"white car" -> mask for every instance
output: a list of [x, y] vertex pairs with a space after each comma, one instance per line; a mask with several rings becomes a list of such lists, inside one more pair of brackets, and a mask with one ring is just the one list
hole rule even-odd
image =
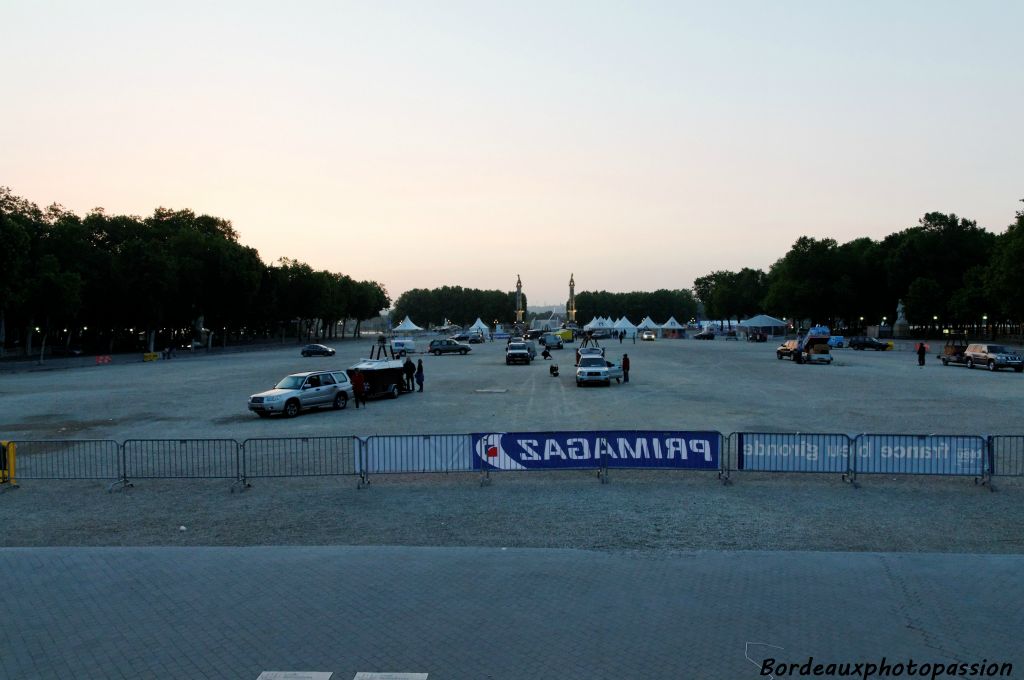
[[624, 375], [621, 366], [606, 360], [603, 356], [593, 355], [585, 355], [580, 357], [580, 362], [576, 372], [576, 387], [581, 387], [586, 383], [596, 383], [610, 385], [612, 379], [619, 383]]
[[395, 356], [403, 357], [409, 354], [415, 353], [417, 352], [415, 340], [405, 338], [407, 339], [396, 339], [392, 340], [391, 347], [392, 351]]
[[641, 341], [655, 341], [656, 337], [654, 332], [650, 330], [645, 330], [641, 335]]
[[250, 396], [248, 402], [248, 409], [264, 419], [276, 413], [289, 417], [297, 416], [302, 410], [313, 408], [330, 407], [337, 409], [344, 409], [349, 399], [354, 397], [354, 391], [347, 374], [343, 371], [320, 371], [293, 374], [282, 379], [273, 389]]

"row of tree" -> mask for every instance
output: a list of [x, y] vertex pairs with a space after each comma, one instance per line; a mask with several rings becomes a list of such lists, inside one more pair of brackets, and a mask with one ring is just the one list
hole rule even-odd
[[676, 290], [659, 289], [652, 292], [640, 292], [612, 293], [605, 291], [584, 291], [576, 294], [577, 321], [582, 325], [587, 323], [596, 316], [604, 316], [616, 320], [625, 315], [632, 323], [638, 323], [646, 316], [651, 316], [657, 323], [663, 323], [671, 317], [684, 324], [697, 315], [698, 304], [691, 291], [686, 289]]
[[777, 316], [852, 327], [894, 322], [897, 303], [902, 299], [910, 324], [976, 327], [987, 316], [989, 323], [1024, 320], [1024, 211], [1020, 211], [1007, 231], [997, 236], [954, 214], [928, 213], [913, 227], [890, 235], [880, 241], [862, 237], [840, 245], [834, 239], [799, 238], [789, 251], [767, 270], [716, 271], [695, 280], [694, 290], [708, 318], [739, 319], [764, 311]]
[[98, 207], [82, 218], [56, 204], [44, 210], [0, 186], [0, 350], [15, 348], [29, 355], [34, 345], [58, 337], [65, 347], [80, 346], [87, 351], [113, 351], [116, 345], [136, 350], [140, 336], [149, 350], [183, 340], [207, 339], [211, 331], [226, 343], [228, 336], [252, 338], [286, 335], [331, 337], [344, 320], [365, 320], [376, 316], [391, 303], [383, 286], [373, 281], [356, 281], [345, 274], [313, 270], [309, 265], [285, 258], [275, 265], [264, 264], [254, 249], [240, 244], [230, 221], [185, 210], [157, 209], [150, 218], [108, 214]]
[[[516, 304], [515, 293], [496, 290], [485, 290], [455, 286], [444, 286], [436, 289], [412, 289], [399, 296], [391, 312], [392, 319], [396, 323], [408, 316], [421, 326], [440, 325], [446, 321], [463, 326], [471, 325], [478, 318], [491, 326], [495, 321], [505, 323], [515, 319]], [[527, 299], [524, 292], [521, 299], [522, 309], [526, 309]]]

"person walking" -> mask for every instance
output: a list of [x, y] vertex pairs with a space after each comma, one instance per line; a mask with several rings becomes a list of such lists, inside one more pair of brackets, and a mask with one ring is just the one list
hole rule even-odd
[[411, 392], [415, 390], [414, 379], [416, 368], [409, 357], [407, 356], [403, 365], [403, 370], [405, 378], [405, 385], [406, 391]]
[[364, 406], [366, 405], [365, 396], [365, 389], [366, 387], [365, 378], [359, 369], [355, 369], [352, 378], [352, 383], [354, 395], [355, 408], [358, 409], [361, 402]]
[[418, 385], [418, 391], [423, 393], [424, 377], [424, 369], [422, 359], [419, 359], [417, 365], [416, 370], [414, 376], [415, 376], [415, 380]]
[[927, 351], [927, 347], [924, 342], [920, 342], [917, 346], [916, 351], [918, 358], [918, 363], [919, 367], [925, 367], [925, 360]]
[[623, 380], [624, 384], [629, 382], [630, 361], [628, 355], [628, 354], [623, 354], [622, 360]]
[[618, 339], [620, 344], [622, 344], [624, 338], [625, 332], [621, 330], [618, 334]]

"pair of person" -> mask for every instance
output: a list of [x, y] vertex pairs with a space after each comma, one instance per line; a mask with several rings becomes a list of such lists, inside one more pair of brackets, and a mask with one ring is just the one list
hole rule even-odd
[[415, 366], [409, 357], [406, 357], [403, 368], [406, 384], [406, 390], [410, 392], [415, 391], [423, 392], [424, 376], [424, 369], [422, 359], [419, 360]]

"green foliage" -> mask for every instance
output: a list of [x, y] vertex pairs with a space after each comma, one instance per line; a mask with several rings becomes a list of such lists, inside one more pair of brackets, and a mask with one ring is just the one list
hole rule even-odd
[[[474, 323], [478, 317], [489, 326], [495, 322], [508, 323], [515, 321], [515, 293], [496, 290], [485, 290], [455, 286], [445, 286], [435, 289], [413, 289], [402, 294], [395, 303], [391, 318], [397, 323], [409, 315], [419, 326], [442, 325], [445, 320], [464, 326]], [[526, 294], [522, 293], [522, 303], [525, 311], [527, 303]]]
[[697, 303], [692, 293], [688, 290], [672, 290], [660, 289], [652, 292], [638, 292], [612, 293], [605, 291], [584, 291], [576, 294], [577, 320], [582, 326], [596, 316], [603, 316], [615, 319], [625, 316], [636, 324], [649, 314], [659, 324], [674, 316], [681, 323], [685, 323], [697, 314]]
[[304, 331], [330, 335], [338, 321], [373, 318], [391, 303], [383, 286], [373, 281], [356, 281], [344, 274], [313, 270], [304, 263], [284, 259], [279, 266], [265, 266], [254, 249], [241, 245], [230, 221], [185, 210], [156, 209], [150, 217], [108, 216], [100, 207], [81, 218], [54, 203], [44, 211], [0, 186], [0, 304], [0, 349], [4, 344], [4, 322], [25, 332], [25, 348], [29, 348], [35, 326], [92, 328], [92, 342], [113, 344], [115, 337], [129, 327], [139, 332], [194, 328], [199, 322], [223, 336], [232, 329], [269, 334], [295, 329], [294, 319], [301, 319]]

